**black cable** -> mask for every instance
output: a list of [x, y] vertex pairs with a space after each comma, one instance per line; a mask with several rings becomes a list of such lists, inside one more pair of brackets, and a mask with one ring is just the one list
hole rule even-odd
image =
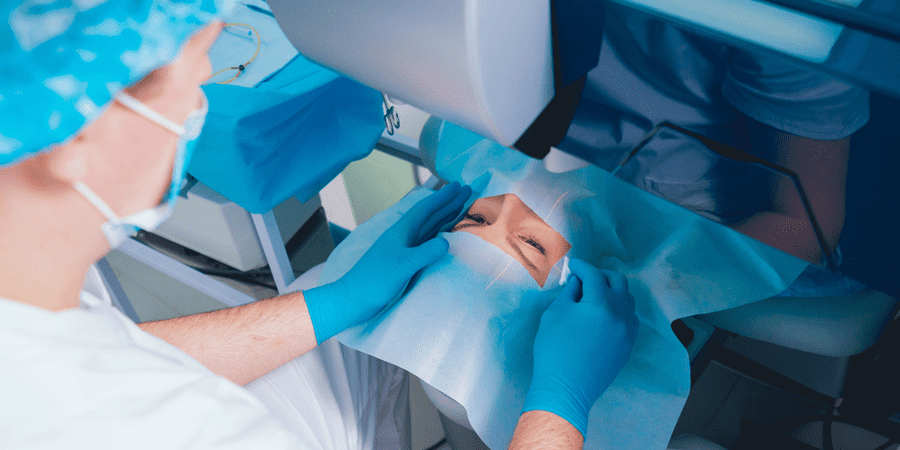
[[221, 271], [205, 269], [189, 266], [201, 273], [208, 275], [216, 276], [233, 280], [239, 282], [277, 290], [277, 287], [273, 284], [266, 283], [258, 280], [251, 276], [246, 276], [239, 273], [237, 274], [229, 273]]
[[[272, 272], [267, 265], [257, 269], [245, 271], [237, 269], [203, 254], [175, 243], [161, 236], [140, 229], [135, 237], [137, 241], [161, 253], [169, 255], [181, 255], [182, 264], [203, 274], [226, 278], [240, 282], [277, 290], [274, 279], [270, 282], [257, 280], [257, 278], [272, 278]], [[195, 260], [199, 257], [200, 261], [192, 261], [192, 254]], [[187, 258], [189, 261], [182, 260]]]
[[829, 270], [833, 272], [837, 271], [832, 249], [828, 246], [823, 232], [815, 215], [806, 192], [797, 174], [793, 171], [772, 162], [731, 146], [714, 140], [666, 121], [663, 121], [646, 134], [638, 144], [627, 154], [621, 159], [611, 174], [616, 177], [618, 171], [631, 159], [663, 128], [667, 128], [696, 139], [710, 151], [722, 157], [739, 162], [755, 164], [787, 177], [793, 182], [802, 203], [807, 214], [818, 242], [827, 260]]
[[262, 269], [258, 269], [247, 271], [242, 271], [235, 269], [223, 269], [211, 267], [205, 267], [193, 264], [185, 263], [186, 266], [209, 275], [213, 275], [225, 277], [248, 277], [253, 278], [271, 276], [271, 272], [267, 269], [268, 265]]
[[447, 442], [447, 438], [442, 438], [442, 439], [433, 445], [425, 449], [426, 450], [435, 450], [439, 448]]
[[277, 290], [274, 280], [270, 282], [257, 280], [260, 278], [271, 278], [271, 272], [268, 266], [248, 271], [241, 271], [200, 253], [187, 248], [152, 233], [140, 230], [135, 238], [140, 242], [149, 247], [164, 254], [180, 254], [184, 258], [190, 259], [190, 255], [194, 255], [203, 261], [180, 261], [186, 266], [203, 274], [227, 278], [239, 282], [266, 288]]

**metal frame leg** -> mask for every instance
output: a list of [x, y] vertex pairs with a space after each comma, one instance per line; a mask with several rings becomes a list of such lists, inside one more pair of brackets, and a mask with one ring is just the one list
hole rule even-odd
[[108, 262], [104, 257], [94, 264], [98, 272], [106, 290], [109, 295], [114, 306], [136, 323], [140, 323], [141, 321]]
[[261, 244], [279, 294], [283, 295], [289, 292], [288, 287], [295, 279], [294, 273], [286, 250], [273, 212], [271, 210], [262, 214], [251, 214]]
[[132, 239], [126, 239], [118, 249], [118, 250], [174, 279], [183, 283], [211, 297], [224, 304], [232, 307], [255, 302], [257, 299], [212, 278], [172, 258], [146, 246]]

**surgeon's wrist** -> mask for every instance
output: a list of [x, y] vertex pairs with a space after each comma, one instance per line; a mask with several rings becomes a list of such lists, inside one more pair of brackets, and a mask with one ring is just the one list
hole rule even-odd
[[303, 292], [318, 345], [322, 343], [354, 324], [347, 307], [350, 302], [348, 288], [339, 280]]
[[538, 384], [536, 385], [533, 381], [526, 398], [522, 413], [530, 411], [545, 411], [555, 414], [568, 422], [586, 437], [587, 422], [590, 409], [592, 405], [586, 405], [584, 401], [580, 401], [574, 393], [568, 392], [562, 392], [558, 389], [550, 389]]

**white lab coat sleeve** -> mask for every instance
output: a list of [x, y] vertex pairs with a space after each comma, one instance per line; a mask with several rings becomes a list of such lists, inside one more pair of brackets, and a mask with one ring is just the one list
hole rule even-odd
[[56, 313], [0, 298], [0, 449], [54, 449], [58, 448], [199, 450], [206, 449], [409, 449], [408, 377], [405, 371], [374, 358], [341, 347], [334, 340], [262, 377], [246, 389], [212, 373], [185, 353], [141, 329], [106, 302], [83, 295], [84, 306]]
[[0, 331], [0, 444], [0, 448], [25, 449], [81, 448], [94, 450], [111, 449], [241, 449], [254, 448], [277, 449], [318, 448], [304, 442], [252, 395], [230, 382], [209, 372], [189, 368], [172, 359], [150, 353], [134, 346], [123, 336], [104, 345], [81, 340], [77, 334], [60, 335], [39, 330], [31, 335]]
[[809, 68], [783, 60], [742, 50], [733, 50], [721, 92], [733, 106], [751, 118], [785, 132], [804, 137], [823, 140], [840, 139], [850, 135], [865, 124], [869, 117], [868, 91]]

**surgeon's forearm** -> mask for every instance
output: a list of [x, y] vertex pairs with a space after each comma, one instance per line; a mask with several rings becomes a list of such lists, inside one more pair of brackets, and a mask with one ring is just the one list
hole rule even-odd
[[[816, 264], [820, 262], [823, 256], [821, 246], [809, 221], [803, 217], [774, 212], [767, 212], [758, 214], [730, 226], [744, 234], [808, 262]], [[831, 242], [826, 241], [831, 246], [835, 245], [837, 241]]]
[[314, 348], [317, 343], [303, 294], [298, 292], [237, 307], [161, 321], [143, 323], [139, 325], [144, 330], [172, 344], [199, 361], [215, 373], [227, 378], [240, 385], [244, 385]]
[[522, 414], [515, 430], [513, 438], [510, 444], [510, 450], [550, 449], [573, 450], [583, 448], [583, 435], [566, 420], [555, 414], [546, 411], [532, 410]]
[[[801, 183], [827, 245], [832, 250], [836, 247], [845, 221], [845, 193], [850, 137], [834, 140], [818, 140], [796, 136], [751, 120], [754, 152], [759, 156], [794, 172]], [[788, 245], [797, 245], [804, 258], [812, 262], [818, 262], [822, 255], [818, 241], [806, 215], [806, 209], [792, 180], [782, 177], [770, 187], [775, 210], [771, 215], [752, 218], [738, 226], [750, 235], [766, 242], [766, 238], [793, 239]], [[765, 229], [767, 223], [781, 230]], [[792, 231], [787, 227], [795, 227]]]

